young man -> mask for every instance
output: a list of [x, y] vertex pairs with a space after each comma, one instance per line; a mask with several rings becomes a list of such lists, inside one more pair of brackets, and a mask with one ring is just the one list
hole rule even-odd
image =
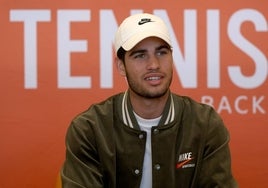
[[169, 88], [172, 80], [173, 62], [171, 42], [167, 27], [159, 17], [149, 14], [136, 14], [125, 19], [120, 26], [115, 36], [115, 48], [117, 55], [117, 62], [120, 74], [126, 77], [129, 87], [126, 92], [117, 94], [102, 102], [93, 106], [73, 119], [66, 136], [66, 159], [61, 172], [63, 188], [97, 188], [101, 187], [118, 188], [172, 188], [209, 187], [232, 188], [237, 186], [231, 172], [231, 164], [229, 146], [229, 134], [218, 114], [211, 107], [196, 102], [190, 98], [177, 95], [171, 92]]

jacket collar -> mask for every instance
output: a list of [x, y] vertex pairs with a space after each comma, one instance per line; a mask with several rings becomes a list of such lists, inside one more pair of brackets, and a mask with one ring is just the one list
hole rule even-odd
[[[133, 111], [132, 105], [131, 104], [129, 95], [129, 91], [126, 91], [123, 96], [122, 105], [122, 115], [124, 124], [132, 128], [140, 130], [140, 129], [134, 114]], [[165, 125], [173, 121], [174, 121], [175, 115], [175, 111], [173, 97], [171, 93], [170, 94], [166, 104], [163, 111], [162, 117], [160, 120], [159, 125]]]

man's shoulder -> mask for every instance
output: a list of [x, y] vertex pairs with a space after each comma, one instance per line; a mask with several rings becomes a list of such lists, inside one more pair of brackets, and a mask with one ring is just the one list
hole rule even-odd
[[173, 94], [174, 105], [176, 110], [182, 113], [184, 117], [189, 117], [199, 119], [208, 119], [212, 117], [216, 117], [219, 118], [219, 116], [218, 114], [212, 106], [199, 102], [196, 100], [188, 96], [182, 96], [175, 94]]
[[98, 127], [106, 126], [107, 129], [107, 125], [110, 125], [114, 118], [119, 113], [118, 104], [116, 103], [119, 103], [122, 97], [121, 93], [112, 96], [102, 101], [97, 103], [91, 104], [89, 108], [79, 113], [72, 119], [71, 123], [71, 127], [75, 128], [76, 129], [85, 130], [89, 131], [90, 129], [89, 128], [95, 129], [99, 129]]
[[191, 126], [197, 130], [206, 131], [210, 130], [210, 132], [221, 130], [226, 129], [224, 125], [223, 121], [221, 117], [216, 111], [213, 107], [206, 104], [201, 103], [187, 96], [185, 96], [173, 95], [175, 109], [177, 114], [181, 114], [180, 116], [184, 123], [185, 124], [187, 124], [187, 127]]
[[177, 104], [184, 105], [184, 107], [194, 107], [199, 108], [212, 109], [212, 107], [206, 104], [200, 102], [193, 98], [189, 96], [183, 96], [173, 93], [172, 94], [174, 101], [175, 105]]
[[106, 99], [99, 102], [94, 103], [89, 106], [89, 108], [82, 112], [78, 114], [76, 118], [81, 117], [86, 117], [91, 116], [91, 117], [108, 116], [112, 115], [115, 109], [118, 109], [122, 100], [123, 94], [124, 93], [119, 93], [106, 98]]

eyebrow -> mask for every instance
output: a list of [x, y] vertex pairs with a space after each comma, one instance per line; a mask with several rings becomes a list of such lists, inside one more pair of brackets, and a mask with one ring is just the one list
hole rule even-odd
[[160, 50], [164, 48], [165, 49], [171, 50], [171, 47], [169, 45], [165, 44], [163, 45], [162, 45], [156, 48], [156, 50]]
[[[148, 50], [144, 49], [140, 49], [132, 51], [129, 55], [130, 57], [136, 54], [140, 53], [144, 53]], [[155, 48], [156, 51], [163, 49], [166, 49], [171, 50], [171, 47], [168, 45], [166, 44], [162, 44], [164, 45], [161, 45]]]

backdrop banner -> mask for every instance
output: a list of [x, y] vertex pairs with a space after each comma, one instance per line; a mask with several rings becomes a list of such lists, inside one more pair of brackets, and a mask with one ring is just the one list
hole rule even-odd
[[268, 13], [266, 0], [224, 0], [168, 0], [164, 1], [156, 0], [82, 0], [78, 1], [72, 0], [55, 1], [49, 0], [0, 0], [0, 80], [1, 84], [0, 103], [0, 146], [2, 151], [0, 157], [0, 188], [45, 188], [54, 187], [57, 175], [65, 158], [65, 134], [70, 122], [74, 116], [85, 110], [92, 104], [105, 99], [109, 96], [127, 89], [126, 81], [118, 73], [114, 61], [113, 38], [119, 24], [125, 17], [135, 13], [144, 12], [152, 13], [161, 17], [167, 23], [173, 41], [174, 63], [174, 79], [172, 85], [172, 91], [181, 95], [187, 95], [199, 101], [213, 106], [222, 117], [231, 134], [232, 169], [240, 187], [267, 187], [268, 165], [265, 161], [268, 157], [268, 80]]

